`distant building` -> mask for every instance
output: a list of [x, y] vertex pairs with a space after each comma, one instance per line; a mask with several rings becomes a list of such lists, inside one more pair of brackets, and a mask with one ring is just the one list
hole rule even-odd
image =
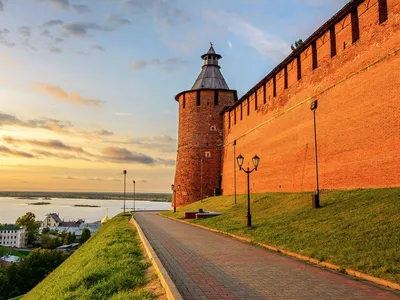
[[5, 225], [1, 226], [0, 227], [0, 246], [12, 247], [19, 248], [23, 248], [27, 247], [27, 242], [28, 240], [27, 233], [24, 227], [22, 227], [12, 224]]
[[79, 247], [79, 243], [71, 243], [73, 244], [64, 245], [56, 248], [59, 250], [63, 252], [69, 252], [78, 248]]
[[58, 214], [56, 213], [50, 213], [48, 214], [47, 214], [45, 219], [42, 223], [42, 227], [53, 227], [60, 226], [58, 225], [62, 222]]
[[[98, 231], [101, 226], [100, 221], [95, 221], [97, 222], [89, 223], [85, 223], [83, 222], [78, 225], [80, 226], [76, 226], [76, 222], [63, 222], [58, 226], [49, 226], [48, 228], [51, 230], [55, 230], [59, 232], [74, 233], [75, 233], [75, 236], [80, 237], [82, 234], [83, 229], [86, 228], [93, 234]], [[74, 225], [72, 226], [67, 226], [69, 225]]]
[[51, 213], [47, 214], [45, 219], [42, 223], [42, 227], [60, 227], [58, 226], [65, 227], [80, 227], [81, 224], [84, 223], [84, 220], [80, 219], [77, 221], [67, 221], [61, 220], [61, 219], [57, 213]]

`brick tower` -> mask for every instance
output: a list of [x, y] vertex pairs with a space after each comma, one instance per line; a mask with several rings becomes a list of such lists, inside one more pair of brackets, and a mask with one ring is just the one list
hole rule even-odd
[[223, 137], [223, 117], [221, 113], [224, 109], [234, 104], [237, 99], [237, 94], [235, 90], [230, 90], [221, 73], [218, 62], [222, 55], [217, 54], [211, 44], [209, 51], [200, 57], [204, 60], [201, 72], [191, 89], [180, 93], [175, 97], [179, 104], [179, 132], [176, 171], [174, 184], [175, 188], [175, 199], [177, 207], [214, 195], [214, 192], [219, 190], [221, 185], [221, 164]]

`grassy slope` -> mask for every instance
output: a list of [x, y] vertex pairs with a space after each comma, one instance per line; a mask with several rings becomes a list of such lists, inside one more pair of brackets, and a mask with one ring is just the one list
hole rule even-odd
[[[311, 195], [306, 193], [278, 193], [256, 194], [252, 195], [252, 215], [254, 228], [246, 229], [247, 195], [238, 195], [238, 204], [233, 205], [233, 196], [212, 197], [180, 208], [175, 217], [183, 217], [183, 211], [196, 210], [200, 208], [207, 210], [225, 212], [222, 216], [193, 221], [200, 224], [242, 236], [249, 237], [256, 241], [275, 246], [324, 261], [328, 261], [343, 267], [354, 269], [396, 282], [400, 282], [400, 188], [342, 191], [326, 191], [321, 194], [321, 209], [315, 210], [311, 208]], [[173, 212], [167, 212], [166, 215], [173, 216]]]
[[[59, 267], [44, 280], [26, 295], [23, 299], [138, 299], [152, 299], [158, 296], [149, 292], [145, 285], [149, 282], [147, 274], [150, 263], [144, 261], [140, 242], [135, 228], [128, 223], [129, 216], [117, 216], [112, 219], [79, 249], [74, 253]], [[154, 273], [150, 279], [156, 280]]]

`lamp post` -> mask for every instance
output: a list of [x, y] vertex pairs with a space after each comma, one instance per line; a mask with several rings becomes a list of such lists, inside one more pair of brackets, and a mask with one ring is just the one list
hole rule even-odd
[[318, 106], [318, 100], [314, 100], [311, 104], [310, 109], [313, 113], [314, 125], [314, 140], [315, 158], [316, 178], [316, 191], [314, 195], [312, 195], [312, 207], [315, 208], [320, 208], [319, 189], [318, 170], [318, 162], [317, 145], [316, 126], [316, 110]]
[[134, 197], [133, 204], [133, 211], [135, 211], [135, 180], [133, 180], [133, 199]]
[[256, 154], [252, 159], [252, 163], [253, 161], [254, 168], [250, 170], [248, 166], [246, 170], [242, 168], [244, 160], [244, 158], [241, 154], [237, 157], [237, 161], [239, 168], [239, 170], [243, 170], [247, 175], [248, 198], [247, 205], [248, 203], [247, 212], [247, 226], [250, 227], [252, 226], [252, 222], [250, 208], [250, 173], [254, 172], [252, 171], [257, 171], [258, 166], [260, 161], [260, 159]]
[[123, 170], [124, 178], [124, 193], [123, 197], [124, 201], [124, 206], [123, 208], [124, 212], [124, 216], [125, 214], [125, 203], [126, 187], [126, 177], [127, 171], [125, 170]]

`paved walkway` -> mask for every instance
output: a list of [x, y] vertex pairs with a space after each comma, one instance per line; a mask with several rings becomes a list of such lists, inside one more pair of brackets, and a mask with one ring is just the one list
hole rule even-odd
[[215, 233], [199, 228], [164, 218], [154, 213], [135, 213], [134, 216], [184, 299], [351, 299], [400, 299], [400, 294], [376, 286], [362, 281], [354, 280], [350, 277], [309, 265], [277, 253], [270, 252], [252, 245]]

